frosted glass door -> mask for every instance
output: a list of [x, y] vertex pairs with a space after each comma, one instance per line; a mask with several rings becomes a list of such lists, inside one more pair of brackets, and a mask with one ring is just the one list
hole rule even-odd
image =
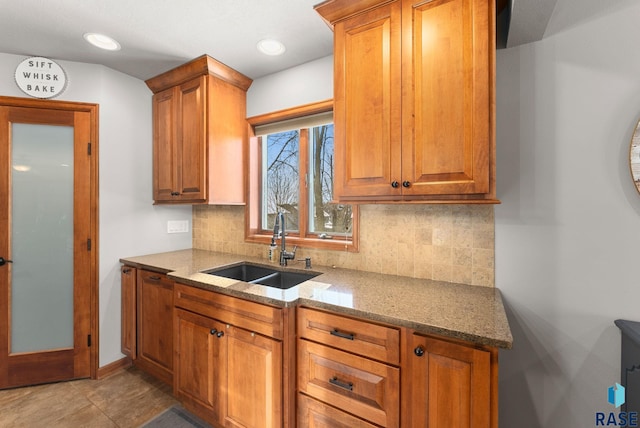
[[13, 261], [11, 281], [11, 354], [74, 347], [74, 250], [73, 246], [74, 216], [74, 128], [70, 126], [60, 126], [13, 123], [11, 127], [12, 140], [11, 155], [11, 252]]

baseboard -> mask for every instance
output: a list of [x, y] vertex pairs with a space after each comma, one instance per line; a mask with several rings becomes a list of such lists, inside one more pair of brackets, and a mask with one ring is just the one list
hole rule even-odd
[[98, 368], [96, 379], [102, 379], [109, 376], [122, 369], [132, 366], [132, 359], [126, 356], [122, 358], [104, 366]]

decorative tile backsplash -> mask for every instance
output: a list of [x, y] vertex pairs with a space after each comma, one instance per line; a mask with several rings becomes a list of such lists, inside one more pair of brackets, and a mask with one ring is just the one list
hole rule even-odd
[[[314, 264], [336, 266], [351, 269], [483, 286], [494, 287], [494, 207], [490, 205], [381, 205], [361, 205], [360, 210], [360, 251], [356, 253], [300, 248], [298, 254], [300, 258], [311, 257]], [[267, 258], [267, 245], [244, 242], [244, 206], [213, 206], [195, 205], [193, 209], [193, 248]]]

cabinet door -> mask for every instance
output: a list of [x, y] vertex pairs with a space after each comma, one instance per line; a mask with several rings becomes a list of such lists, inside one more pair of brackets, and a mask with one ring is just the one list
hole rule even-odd
[[121, 352], [131, 359], [136, 359], [136, 269], [126, 265], [121, 267]]
[[490, 49], [495, 42], [494, 18], [494, 2], [487, 0], [445, 0], [439, 1], [403, 0], [403, 56], [402, 79], [403, 95], [402, 108], [403, 114], [402, 175], [404, 195], [452, 195], [481, 194], [490, 192], [490, 177], [493, 148], [494, 72], [494, 55]]
[[491, 358], [490, 352], [418, 335], [412, 335], [411, 340], [413, 354], [410, 357], [412, 370], [411, 375], [412, 382], [411, 391], [411, 426], [426, 428], [451, 427], [464, 428], [492, 428], [492, 393]]
[[187, 407], [191, 408], [211, 422], [221, 423], [220, 414], [220, 408], [223, 390], [219, 387], [222, 383], [222, 376], [225, 372], [226, 341], [218, 334], [224, 331], [224, 325], [215, 320], [176, 308], [174, 320], [176, 357], [174, 375], [174, 393]]
[[172, 385], [173, 373], [173, 282], [164, 275], [144, 270], [138, 270], [137, 287], [137, 299], [138, 315], [137, 319], [138, 337], [137, 345], [138, 357], [136, 361], [136, 365], [170, 385]]
[[207, 196], [206, 167], [206, 147], [205, 143], [206, 127], [206, 77], [202, 76], [178, 86], [180, 101], [177, 114], [178, 122], [177, 163], [178, 188], [179, 194], [177, 199], [181, 201], [204, 202]]
[[335, 166], [334, 195], [337, 199], [347, 200], [354, 197], [394, 196], [399, 199], [402, 191], [400, 186], [392, 187], [392, 183], [401, 181], [401, 134], [400, 123], [401, 117], [400, 2], [394, 2], [336, 23], [334, 30], [335, 34], [334, 117]]
[[170, 202], [204, 202], [206, 198], [206, 147], [205, 143], [206, 127], [206, 78], [203, 76], [160, 92], [153, 96], [153, 118], [154, 140], [153, 171], [154, 179], [153, 194], [155, 203]]
[[226, 364], [227, 372], [222, 386], [226, 396], [223, 413], [223, 426], [236, 427], [259, 427], [270, 428], [283, 426], [282, 404], [283, 400], [282, 381], [282, 342], [233, 326], [226, 326], [225, 331], [225, 337], [227, 341], [227, 360]]
[[155, 202], [170, 201], [174, 200], [174, 193], [178, 192], [177, 159], [177, 120], [176, 116], [179, 102], [175, 88], [170, 88], [154, 95], [152, 100], [153, 110], [153, 198]]

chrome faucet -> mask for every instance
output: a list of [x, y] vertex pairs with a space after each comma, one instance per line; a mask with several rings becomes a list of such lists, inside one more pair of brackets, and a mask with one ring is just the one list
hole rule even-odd
[[[283, 212], [278, 212], [277, 216], [275, 220], [274, 229], [274, 238], [271, 239], [273, 243], [273, 239], [277, 239], [278, 233], [281, 239], [280, 264], [282, 266], [287, 266], [287, 260], [294, 260], [296, 252], [297, 246], [294, 246], [293, 251], [291, 252], [286, 251], [286, 241], [285, 218]], [[278, 224], [279, 226], [279, 232], [278, 229]]]

